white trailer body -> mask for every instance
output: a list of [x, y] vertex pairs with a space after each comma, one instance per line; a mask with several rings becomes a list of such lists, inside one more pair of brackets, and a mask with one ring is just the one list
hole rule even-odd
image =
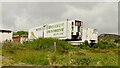
[[[88, 30], [84, 29], [83, 28], [83, 22], [78, 20], [70, 20], [72, 21], [65, 20], [67, 21], [63, 21], [49, 24], [38, 26], [40, 27], [36, 27], [29, 30], [29, 34], [28, 39], [33, 39], [42, 38], [40, 37], [46, 38], [50, 37], [57, 38], [69, 41], [76, 41], [85, 42], [83, 41], [88, 40], [90, 43], [90, 40], [95, 40], [96, 43], [97, 39], [97, 34], [92, 32], [95, 32], [93, 30], [95, 29], [92, 29], [88, 28]], [[88, 36], [90, 37], [86, 37], [86, 35]]]
[[46, 25], [45, 24], [44, 37], [49, 38], [47, 37], [51, 37], [64, 38], [66, 38], [67, 34], [66, 31], [67, 33], [67, 25], [66, 21], [62, 21], [60, 22], [54, 23]]
[[67, 34], [66, 36], [67, 32], [66, 34], [67, 29], [66, 31], [67, 27], [66, 29], [67, 24], [66, 21], [60, 21], [62, 22], [54, 23], [50, 24], [37, 27], [30, 29], [29, 30], [29, 34], [28, 38], [31, 39], [35, 39], [43, 37], [46, 38], [50, 37], [54, 37], [55, 39], [55, 37], [60, 38], [65, 38], [66, 39]]
[[[81, 30], [82, 32], [81, 27], [82, 29], [81, 21], [75, 20], [71, 20], [73, 21], [63, 21], [50, 24], [44, 25], [30, 29], [29, 30], [29, 37], [27, 38], [32, 39], [34, 39], [42, 37], [46, 38], [51, 37], [62, 39], [73, 39], [71, 38], [75, 39], [79, 39], [77, 37], [81, 35]], [[78, 23], [80, 24], [77, 24]]]
[[0, 43], [1, 43], [7, 40], [10, 41], [12, 41], [12, 36], [13, 32], [10, 30], [4, 29], [0, 29]]

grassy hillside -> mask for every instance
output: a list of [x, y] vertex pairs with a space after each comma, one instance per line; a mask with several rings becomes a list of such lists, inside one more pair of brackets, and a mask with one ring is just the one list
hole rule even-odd
[[[79, 47], [75, 47], [73, 46], [69, 43], [65, 41], [60, 40], [52, 38], [42, 38], [27, 42], [26, 42], [23, 44], [18, 43], [8, 42], [3, 43], [2, 53], [3, 59], [3, 65], [6, 66], [6, 65], [9, 66], [26, 66], [24, 65], [32, 66], [36, 65], [41, 66], [47, 65], [48, 67], [49, 65], [56, 66], [118, 66], [118, 52], [117, 47], [108, 46], [108, 45], [112, 45], [115, 43], [110, 43], [107, 41], [101, 41], [95, 46], [90, 48], [86, 43], [84, 43]], [[56, 41], [56, 45], [55, 43]], [[107, 44], [107, 48], [106, 46]]]
[[120, 42], [120, 35], [112, 34], [102, 34], [98, 36], [99, 41], [100, 40], [103, 40], [114, 41], [119, 39]]

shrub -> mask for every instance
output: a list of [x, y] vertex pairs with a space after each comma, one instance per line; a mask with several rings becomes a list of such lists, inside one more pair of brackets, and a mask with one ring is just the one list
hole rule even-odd
[[102, 49], [111, 48], [116, 48], [117, 47], [114, 42], [110, 42], [106, 40], [100, 40], [102, 41], [97, 41], [99, 42], [92, 47], [93, 48], [98, 48]]
[[88, 49], [89, 48], [89, 44], [87, 40], [85, 40], [81, 45], [80, 43], [80, 48], [84, 49]]
[[119, 43], [120, 43], [120, 38], [117, 38], [117, 40], [116, 38], [114, 42]]
[[69, 43], [65, 41], [56, 39], [57, 38], [40, 38], [38, 39], [26, 42], [24, 44], [26, 47], [31, 49], [38, 50], [52, 51], [54, 51], [54, 42], [56, 42], [56, 50], [58, 51], [71, 50], [75, 48]]

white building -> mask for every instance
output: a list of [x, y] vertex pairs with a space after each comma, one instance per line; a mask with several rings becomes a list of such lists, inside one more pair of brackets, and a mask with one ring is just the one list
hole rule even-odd
[[7, 40], [10, 41], [11, 40], [12, 42], [12, 36], [13, 32], [12, 31], [7, 29], [8, 30], [4, 29], [0, 29], [0, 43], [1, 43]]
[[75, 41], [84, 42], [86, 39], [89, 43], [93, 42], [97, 42], [97, 33], [95, 29], [89, 28], [84, 28], [83, 26], [83, 22], [79, 20], [65, 20], [67, 21], [62, 21], [49, 24], [43, 25], [33, 28], [29, 30], [28, 39], [35, 39], [43, 37], [44, 38], [50, 37], [57, 38], [64, 40], [71, 41]]

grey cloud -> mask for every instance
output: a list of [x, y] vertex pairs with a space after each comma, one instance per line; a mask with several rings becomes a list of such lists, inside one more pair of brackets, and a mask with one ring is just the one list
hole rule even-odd
[[57, 2], [19, 2], [6, 2], [6, 3], [4, 2], [2, 6], [3, 7], [2, 12], [3, 24], [4, 28], [10, 28], [14, 30], [27, 30], [31, 28], [35, 27], [39, 25], [62, 20], [71, 19], [79, 19], [83, 21], [86, 27], [90, 27], [97, 28], [100, 33], [117, 33], [117, 24], [118, 26], [117, 17], [117, 3], [111, 3], [113, 2], [108, 3], [90, 2]]
[[[9, 25], [9, 27], [11, 26], [15, 28], [18, 26], [16, 25], [19, 25], [18, 28], [21, 26], [18, 24], [26, 24], [24, 27], [25, 29], [25, 27], [28, 28], [29, 26], [28, 27], [27, 22], [30, 26], [31, 28], [31, 26], [35, 27], [36, 26], [44, 23], [53, 21], [57, 21], [59, 18], [60, 20], [60, 18], [62, 14], [65, 10], [64, 5], [64, 3], [39, 3], [35, 2], [37, 3], [3, 3], [3, 24], [8, 27]], [[21, 22], [21, 23], [20, 22], [18, 23], [18, 18], [21, 19]], [[22, 20], [25, 20], [25, 19], [28, 21], [24, 22]], [[35, 26], [33, 26], [33, 22], [34, 24]]]
[[86, 27], [90, 27], [97, 28], [100, 33], [118, 33], [118, 26], [117, 26], [118, 24], [117, 19], [118, 21], [117, 17], [118, 13], [117, 10], [118, 12], [117, 7], [117, 3], [98, 3], [98, 4], [94, 6], [90, 9], [87, 9], [75, 7], [71, 5], [69, 5], [65, 8], [69, 9], [64, 13], [62, 17], [65, 18], [75, 19], [76, 18], [81, 19], [83, 20]]
[[0, 1], [0, 28], [2, 28], [2, 10], [1, 12], [2, 8], [2, 3]]
[[89, 9], [90, 10], [95, 6], [100, 3], [98, 2], [93, 2], [95, 3], [91, 2], [72, 2], [68, 4], [71, 5], [77, 8], [85, 9]]

